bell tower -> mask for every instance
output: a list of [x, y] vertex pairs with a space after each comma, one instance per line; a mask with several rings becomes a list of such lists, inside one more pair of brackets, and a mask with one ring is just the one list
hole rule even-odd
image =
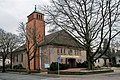
[[[33, 46], [34, 42], [33, 40], [36, 40], [37, 44], [38, 44], [44, 41], [45, 33], [45, 27], [44, 18], [44, 14], [43, 14], [38, 11], [37, 10], [35, 5], [35, 10], [29, 15], [27, 16], [28, 20], [26, 29], [27, 33], [27, 35], [30, 35], [28, 37], [29, 41], [29, 45], [30, 43], [29, 47]], [[40, 69], [39, 66], [40, 66], [39, 57], [39, 50], [37, 47], [35, 56], [32, 60], [31, 58], [30, 65], [30, 69], [32, 70], [36, 70]], [[32, 57], [34, 54], [33, 50], [35, 49], [33, 48], [31, 49], [30, 50], [30, 55], [31, 53], [30, 57]], [[27, 57], [26, 60], [26, 70], [28, 67], [27, 61], [28, 63]]]

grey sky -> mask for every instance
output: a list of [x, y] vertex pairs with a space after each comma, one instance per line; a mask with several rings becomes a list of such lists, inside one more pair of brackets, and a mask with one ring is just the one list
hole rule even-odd
[[34, 11], [34, 7], [35, 5], [39, 5], [48, 4], [49, 2], [49, 0], [0, 0], [0, 28], [4, 29], [6, 31], [14, 33], [18, 33], [16, 31], [19, 25], [19, 22], [25, 22], [27, 21], [27, 17], [30, 13]]

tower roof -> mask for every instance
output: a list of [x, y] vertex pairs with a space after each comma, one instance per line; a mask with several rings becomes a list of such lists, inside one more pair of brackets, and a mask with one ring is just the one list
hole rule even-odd
[[37, 9], [36, 5], [35, 4], [35, 8], [34, 12], [40, 13], [41, 14]]
[[28, 17], [34, 13], [38, 13], [44, 15], [44, 14], [39, 12], [37, 9], [36, 5], [35, 4], [35, 9], [31, 14], [26, 17]]

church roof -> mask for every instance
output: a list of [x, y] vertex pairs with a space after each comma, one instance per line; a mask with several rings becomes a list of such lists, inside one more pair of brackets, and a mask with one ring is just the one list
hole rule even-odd
[[26, 49], [25, 44], [23, 44], [23, 45], [16, 49], [13, 53], [15, 55], [17, 51], [17, 54], [19, 54], [19, 52], [27, 50]]
[[[82, 47], [78, 41], [68, 33], [66, 31], [62, 30], [57, 32], [56, 32], [45, 36], [45, 38], [44, 42], [40, 43], [39, 46], [49, 45], [53, 45], [64, 46], [73, 47], [82, 48]], [[25, 45], [24, 43], [23, 45], [19, 47], [19, 48], [14, 51], [16, 52], [22, 51], [26, 50]]]
[[55, 45], [64, 46], [77, 47], [82, 47], [78, 41], [72, 36], [67, 32], [63, 30], [56, 32], [45, 36], [45, 40], [41, 45], [40, 43], [40, 47], [42, 45]]

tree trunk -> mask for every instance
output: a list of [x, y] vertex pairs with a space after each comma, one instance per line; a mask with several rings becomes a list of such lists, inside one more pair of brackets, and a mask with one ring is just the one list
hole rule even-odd
[[87, 60], [88, 64], [88, 68], [89, 70], [93, 70], [94, 68], [94, 62], [91, 61], [93, 60], [89, 58], [89, 60]]
[[2, 72], [6, 72], [5, 69], [5, 58], [3, 56], [3, 65]]
[[11, 51], [10, 58], [10, 62], [11, 60], [10, 65], [10, 69], [12, 69], [12, 53]]
[[88, 56], [86, 57], [88, 57], [87, 60], [88, 64], [88, 68], [89, 70], [93, 70], [94, 68], [94, 62], [92, 62], [93, 59]]
[[28, 66], [27, 73], [30, 74], [31, 72], [30, 67], [30, 63], [29, 54], [27, 54], [28, 60]]
[[88, 68], [89, 70], [93, 70], [94, 68], [93, 56], [92, 58], [91, 56], [92, 54], [90, 50], [90, 46], [88, 49], [87, 47], [86, 55], [87, 53], [86, 58], [87, 56]]

